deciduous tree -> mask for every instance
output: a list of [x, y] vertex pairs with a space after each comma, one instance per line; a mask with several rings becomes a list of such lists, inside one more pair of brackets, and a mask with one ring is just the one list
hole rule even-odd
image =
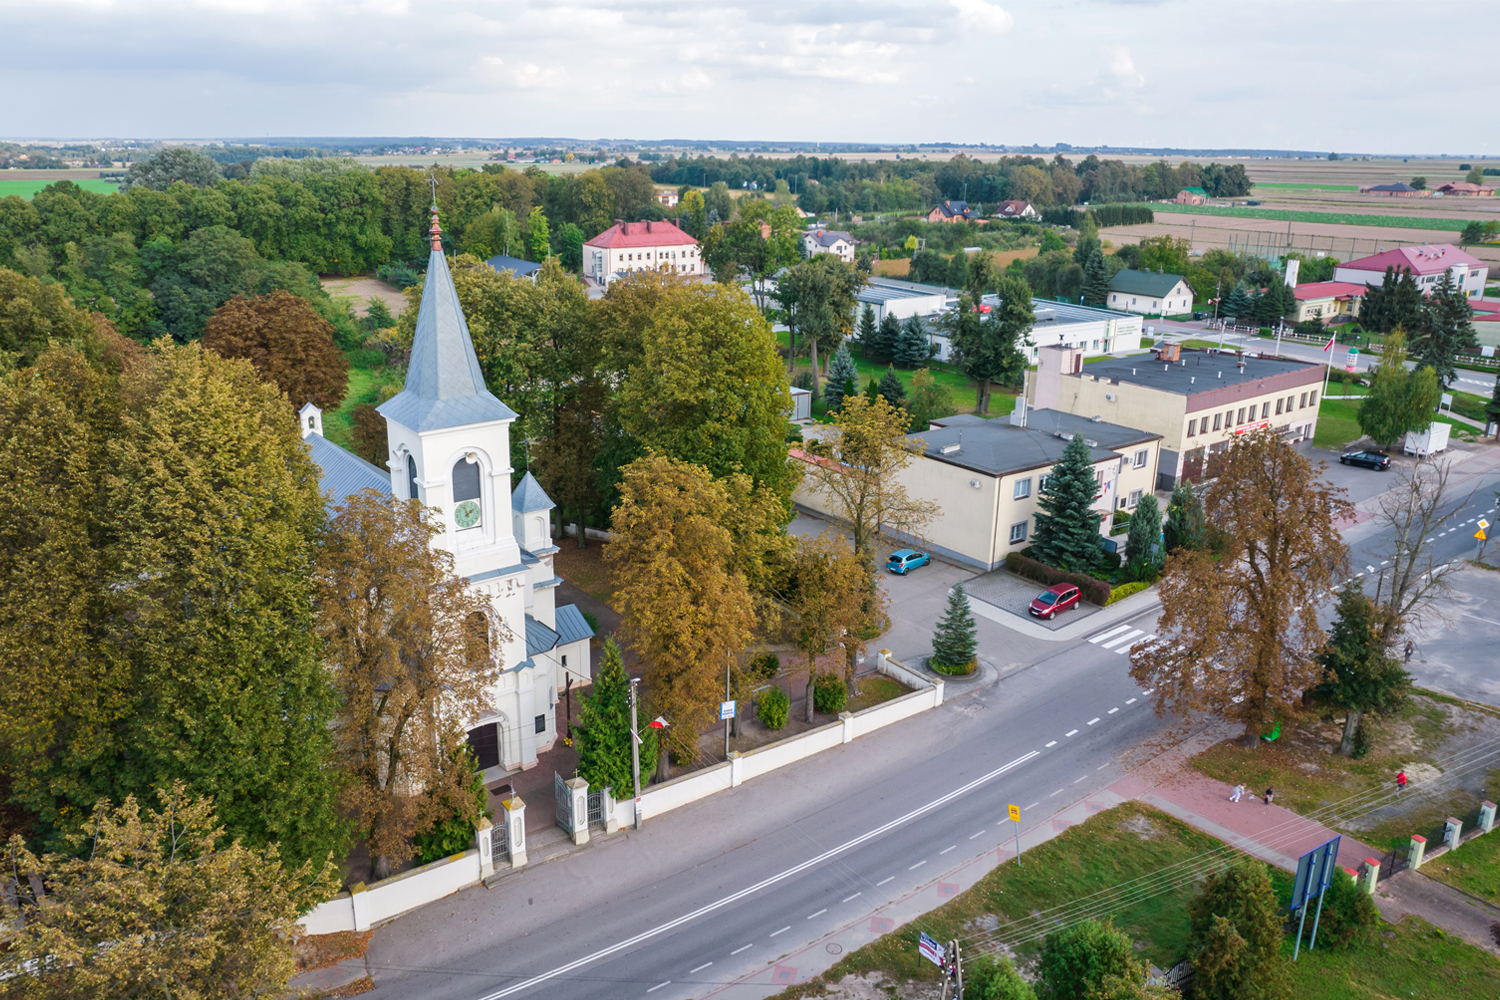
[[275, 845], [257, 849], [230, 838], [215, 816], [211, 799], [191, 797], [180, 782], [158, 792], [161, 810], [144, 809], [133, 795], [117, 807], [101, 801], [62, 852], [36, 857], [19, 836], [11, 838], [6, 850], [0, 912], [10, 930], [0, 964], [5, 996], [20, 998], [101, 997], [169, 997], [198, 1000], [224, 996], [273, 996], [283, 994], [295, 969], [291, 940], [303, 913], [338, 890], [338, 866], [331, 857], [308, 860], [288, 871]]
[[320, 317], [304, 300], [284, 290], [269, 295], [247, 298], [236, 296], [213, 312], [204, 331], [204, 345], [222, 356], [248, 360], [264, 380], [279, 388], [295, 411], [308, 401], [325, 410], [337, 409], [347, 390], [349, 364], [334, 342], [332, 325]]
[[1114, 976], [1133, 980], [1143, 978], [1130, 937], [1106, 922], [1087, 920], [1076, 925], [1048, 935], [1044, 941], [1038, 967], [1041, 1000], [1070, 1000], [1088, 995], [1090, 991], [1100, 986], [1107, 977]]
[[153, 157], [132, 163], [120, 185], [121, 192], [137, 187], [166, 192], [178, 180], [199, 188], [215, 184], [221, 177], [220, 167], [213, 159], [197, 151], [184, 147], [166, 147]]
[[929, 429], [931, 420], [952, 414], [953, 408], [951, 394], [945, 387], [938, 384], [931, 370], [924, 368], [913, 373], [912, 382], [908, 396], [907, 410], [910, 415], [908, 430], [915, 433], [920, 433]]
[[1189, 904], [1191, 960], [1194, 968], [1193, 995], [1207, 1000], [1284, 1000], [1292, 995], [1288, 963], [1281, 953], [1283, 915], [1263, 863], [1246, 862], [1210, 876], [1197, 897]]
[[814, 706], [813, 690], [818, 672], [817, 659], [835, 645], [843, 645], [847, 685], [854, 692], [853, 665], [863, 642], [858, 636], [865, 618], [865, 604], [869, 586], [869, 573], [841, 534], [825, 533], [811, 539], [800, 539], [792, 557], [790, 580], [783, 597], [795, 617], [793, 626], [797, 648], [806, 655], [808, 665], [806, 719], [813, 722]]
[[1442, 392], [1437, 376], [1431, 367], [1405, 368], [1407, 355], [1403, 334], [1397, 329], [1387, 337], [1380, 364], [1376, 370], [1369, 392], [1360, 406], [1358, 420], [1362, 431], [1378, 443], [1388, 446], [1403, 439], [1407, 432], [1425, 430], [1430, 424]]
[[0, 356], [9, 356], [17, 366], [29, 365], [54, 341], [91, 353], [95, 329], [87, 313], [74, 307], [61, 284], [47, 283], [0, 267]]
[[1241, 436], [1228, 450], [1218, 476], [1204, 497], [1205, 520], [1223, 533], [1227, 548], [1218, 559], [1205, 552], [1178, 548], [1168, 557], [1160, 589], [1163, 608], [1156, 641], [1131, 650], [1131, 676], [1144, 688], [1153, 689], [1158, 714], [1211, 711], [1244, 725], [1246, 743], [1255, 742], [1276, 720], [1300, 713], [1303, 692], [1318, 682], [1323, 671], [1316, 658], [1325, 641], [1317, 615], [1321, 595], [1331, 589], [1345, 563], [1345, 550], [1333, 525], [1352, 510], [1341, 489], [1327, 485], [1312, 465], [1270, 430]]
[[433, 822], [421, 809], [423, 800], [451, 794], [468, 783], [469, 774], [448, 764], [467, 741], [463, 724], [490, 712], [489, 692], [502, 668], [497, 648], [510, 625], [497, 619], [487, 601], [452, 571], [452, 556], [431, 544], [441, 525], [422, 505], [366, 490], [346, 498], [334, 510], [320, 554], [318, 567], [319, 615], [316, 630], [340, 701], [334, 735], [337, 763], [351, 779], [344, 796], [370, 847], [372, 878], [384, 878], [393, 866], [412, 856], [411, 837]]
[[857, 293], [865, 281], [856, 268], [831, 254], [815, 254], [778, 275], [776, 296], [782, 307], [789, 330], [790, 360], [799, 354], [799, 337], [809, 351], [814, 377], [814, 393], [819, 392], [819, 351], [833, 351], [852, 331], [852, 317]]

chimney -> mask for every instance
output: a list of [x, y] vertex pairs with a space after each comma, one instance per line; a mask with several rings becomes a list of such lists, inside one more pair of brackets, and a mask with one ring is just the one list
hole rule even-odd
[[652, 220], [647, 220], [645, 224], [646, 226], [646, 231], [648, 234], [652, 232]]

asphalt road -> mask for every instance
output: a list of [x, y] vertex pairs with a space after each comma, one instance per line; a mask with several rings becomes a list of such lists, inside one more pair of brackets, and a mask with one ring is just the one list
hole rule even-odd
[[822, 755], [649, 821], [646, 828], [503, 880], [490, 890], [470, 890], [397, 920], [377, 933], [369, 953], [377, 997], [469, 1000], [529, 997], [677, 999], [700, 996], [812, 941], [970, 859], [1010, 841], [1005, 804], [1021, 805], [1026, 826], [1119, 778], [1126, 754], [1161, 741], [1167, 728], [1127, 676], [1129, 644], [1149, 636], [1154, 610], [1121, 635], [1139, 634], [1109, 649], [1086, 640], [1054, 644], [1039, 661], [989, 687]]

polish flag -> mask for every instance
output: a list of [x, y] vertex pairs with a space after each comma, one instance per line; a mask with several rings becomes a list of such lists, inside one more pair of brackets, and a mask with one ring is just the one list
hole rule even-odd
[[659, 716], [648, 724], [650, 728], [663, 729], [668, 727], [668, 723], [663, 717]]
[[1329, 341], [1322, 350], [1328, 353], [1334, 344], [1336, 339], [1336, 335], [1331, 337]]

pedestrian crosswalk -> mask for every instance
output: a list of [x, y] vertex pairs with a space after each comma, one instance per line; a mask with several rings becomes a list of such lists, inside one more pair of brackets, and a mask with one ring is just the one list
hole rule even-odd
[[1119, 654], [1126, 654], [1134, 647], [1154, 640], [1156, 636], [1123, 624], [1093, 636], [1087, 641]]

